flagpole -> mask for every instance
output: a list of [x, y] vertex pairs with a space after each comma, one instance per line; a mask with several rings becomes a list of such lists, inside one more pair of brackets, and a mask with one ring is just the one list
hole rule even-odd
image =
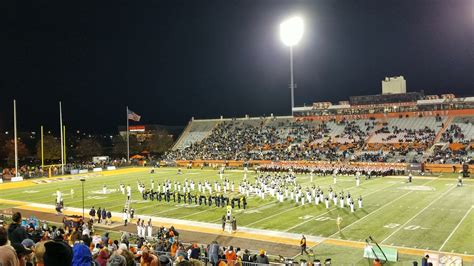
[[62, 115], [62, 109], [61, 100], [59, 103], [60, 121], [60, 134], [61, 152], [61, 174], [64, 175], [64, 155], [63, 142], [64, 144], [63, 137], [63, 132]]
[[126, 118], [127, 122], [126, 123], [127, 141], [127, 162], [131, 161], [130, 160], [130, 156], [129, 141], [129, 122], [128, 115], [129, 111], [128, 110], [128, 105], [126, 108], [126, 115], [127, 113]]
[[14, 114], [14, 148], [15, 166], [15, 176], [17, 177], [19, 176], [18, 167], [18, 156], [17, 137], [17, 127], [16, 108], [16, 100], [13, 100]]
[[44, 139], [43, 130], [43, 126], [41, 126], [41, 162], [42, 168], [40, 169], [44, 170]]
[[67, 164], [67, 153], [66, 138], [66, 128], [67, 127], [63, 126], [63, 137], [64, 141], [63, 139], [64, 153], [64, 164]]

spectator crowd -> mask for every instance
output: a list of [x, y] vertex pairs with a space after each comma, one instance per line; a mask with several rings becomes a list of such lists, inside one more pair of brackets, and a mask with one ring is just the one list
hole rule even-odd
[[59, 228], [55, 226], [50, 227], [45, 223], [41, 225], [32, 223], [24, 225], [21, 213], [17, 212], [12, 215], [12, 222], [8, 225], [0, 225], [0, 265], [17, 266], [29, 265], [27, 266], [90, 265], [106, 266], [111, 265], [124, 266], [147, 265], [151, 266], [164, 265], [203, 265], [210, 262], [213, 266], [235, 266], [253, 262], [260, 264], [269, 264], [269, 260], [264, 250], [260, 250], [257, 254], [233, 246], [225, 247], [220, 245], [215, 241], [206, 245], [202, 245], [195, 243], [185, 244], [179, 240], [179, 234], [174, 227], [166, 228], [161, 226], [152, 238], [137, 237], [131, 233], [125, 232], [117, 239], [113, 239], [107, 232], [100, 235], [94, 232], [91, 221], [75, 227]]

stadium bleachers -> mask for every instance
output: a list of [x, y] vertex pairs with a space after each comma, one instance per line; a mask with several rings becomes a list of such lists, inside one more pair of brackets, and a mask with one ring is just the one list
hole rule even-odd
[[219, 122], [218, 120], [194, 120], [190, 122], [189, 129], [187, 127], [180, 138], [176, 143], [173, 148], [173, 150], [182, 149], [191, 146], [191, 145], [204, 139]]
[[[434, 155], [438, 154], [437, 158], [441, 158], [440, 154], [446, 157], [445, 149], [456, 149], [471, 153], [469, 144], [474, 135], [473, 117], [417, 116], [417, 117], [345, 119], [324, 121], [314, 120], [303, 120], [291, 117], [269, 117], [209, 120], [194, 120], [177, 143], [174, 150], [167, 154], [167, 159], [176, 160], [208, 159], [229, 160], [336, 160], [382, 162], [421, 162], [425, 159], [430, 158], [435, 161]], [[432, 149], [433, 145], [449, 139], [452, 145], [448, 145], [441, 149]], [[454, 129], [461, 134], [454, 134]]]

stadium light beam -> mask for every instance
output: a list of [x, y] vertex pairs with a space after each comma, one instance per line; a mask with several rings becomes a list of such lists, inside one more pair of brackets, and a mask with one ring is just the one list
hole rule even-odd
[[293, 62], [293, 46], [297, 45], [303, 36], [304, 30], [304, 25], [303, 20], [299, 17], [293, 17], [283, 21], [280, 25], [280, 36], [281, 40], [284, 44], [290, 48], [290, 78], [291, 100], [291, 112], [293, 115], [294, 103], [294, 91], [295, 83], [294, 85]]

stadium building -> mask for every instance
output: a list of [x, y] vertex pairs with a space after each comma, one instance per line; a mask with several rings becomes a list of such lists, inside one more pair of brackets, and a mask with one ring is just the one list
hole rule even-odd
[[[414, 92], [406, 92], [406, 80], [402, 76], [385, 78], [382, 82], [382, 93], [376, 95], [352, 96], [347, 100], [334, 104], [330, 102], [315, 102], [310, 106], [294, 107], [293, 116], [283, 117], [268, 117], [227, 119], [225, 118], [202, 120], [192, 118], [166, 159], [177, 160], [179, 164], [187, 164], [192, 160], [195, 164], [222, 163], [235, 165], [252, 164], [264, 164], [289, 161], [294, 163], [317, 164], [332, 162], [349, 163], [396, 164], [412, 170], [452, 172], [467, 168], [472, 162], [474, 131], [474, 97], [457, 97], [453, 94], [425, 95], [424, 91]], [[227, 142], [232, 147], [226, 147]]]

